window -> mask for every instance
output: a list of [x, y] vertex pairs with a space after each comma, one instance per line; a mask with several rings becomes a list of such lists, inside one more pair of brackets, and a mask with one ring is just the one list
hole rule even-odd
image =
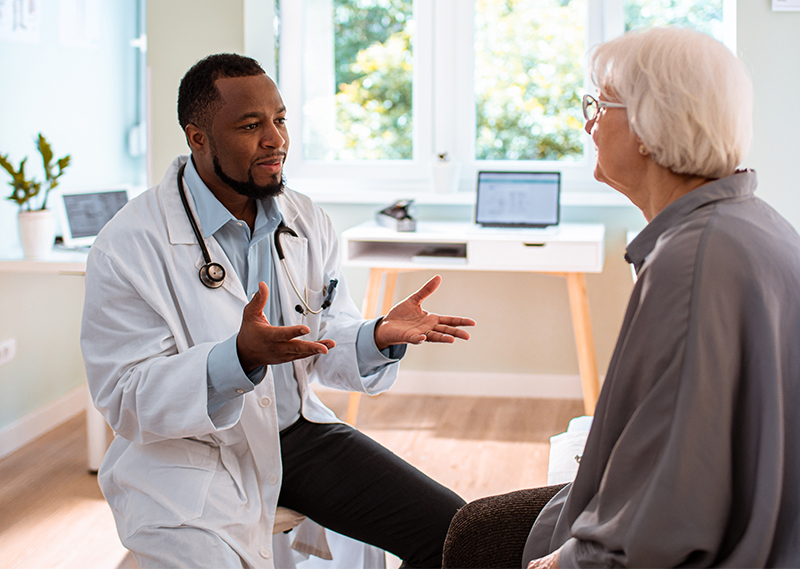
[[407, 160], [413, 158], [413, 5], [411, 0], [402, 0], [381, 2], [374, 0], [305, 0], [306, 9], [303, 120], [303, 156], [310, 160]]
[[281, 88], [287, 103], [292, 147], [287, 168], [292, 178], [325, 179], [331, 187], [370, 188], [395, 186], [414, 191], [429, 187], [431, 166], [441, 155], [461, 164], [462, 189], [472, 188], [477, 169], [541, 169], [561, 171], [567, 190], [596, 189], [592, 174], [594, 150], [583, 130], [580, 97], [591, 87], [585, 70], [589, 47], [635, 28], [668, 25], [692, 27], [734, 46], [735, 14], [734, 0], [279, 0], [281, 21], [280, 58]]
[[585, 39], [587, 14], [586, 0], [521, 0], [509, 2], [477, 0], [475, 4], [474, 29], [474, 86], [476, 115], [475, 160], [559, 160], [572, 161], [583, 158], [583, 147], [581, 99], [584, 82]]

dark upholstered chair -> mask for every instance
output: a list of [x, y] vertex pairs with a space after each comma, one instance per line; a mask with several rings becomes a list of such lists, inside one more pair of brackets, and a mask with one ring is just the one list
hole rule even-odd
[[531, 528], [537, 516], [551, 498], [565, 485], [558, 485], [517, 491], [506, 494], [478, 499], [468, 504], [458, 511], [451, 522], [444, 546], [443, 561], [443, 569], [501, 568], [510, 568], [517, 569], [521, 567], [523, 550]]

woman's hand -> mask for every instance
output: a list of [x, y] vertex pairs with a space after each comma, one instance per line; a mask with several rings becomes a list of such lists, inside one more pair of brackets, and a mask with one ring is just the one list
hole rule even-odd
[[558, 550], [550, 554], [545, 557], [533, 560], [528, 564], [527, 569], [558, 569], [559, 565], [558, 560], [559, 552]]

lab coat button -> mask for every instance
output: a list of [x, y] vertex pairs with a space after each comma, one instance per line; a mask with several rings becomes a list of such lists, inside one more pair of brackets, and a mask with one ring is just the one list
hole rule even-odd
[[268, 397], [262, 397], [260, 401], [260, 405], [264, 408], [269, 407], [271, 403], [271, 399]]
[[269, 484], [273, 485], [277, 484], [279, 480], [277, 475], [273, 473], [268, 475], [268, 480]]
[[271, 553], [270, 550], [266, 549], [263, 549], [259, 552], [261, 557], [265, 559], [269, 559], [271, 557]]
[[244, 392], [244, 390], [238, 389], [236, 390], [238, 394], [243, 394]]

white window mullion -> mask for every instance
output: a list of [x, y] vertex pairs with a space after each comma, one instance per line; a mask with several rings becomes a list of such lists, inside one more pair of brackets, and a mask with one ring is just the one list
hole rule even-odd
[[455, 156], [461, 165], [460, 189], [474, 189], [476, 174], [475, 145], [476, 137], [476, 119], [474, 65], [474, 2], [459, 2], [455, 15], [455, 45], [458, 55], [456, 66], [454, 89], [457, 94], [455, 102], [449, 106], [455, 114]]
[[435, 50], [434, 43], [434, 0], [416, 0], [414, 4], [414, 13], [415, 29], [413, 45], [414, 60], [413, 83], [413, 127], [414, 162], [418, 163], [421, 171], [428, 172], [436, 149], [433, 144], [434, 136], [434, 90], [434, 64], [432, 54]]
[[733, 53], [738, 55], [737, 50], [737, 0], [723, 0], [723, 42]]
[[446, 153], [452, 159], [456, 159], [455, 135], [456, 119], [453, 107], [456, 99], [455, 79], [458, 54], [455, 41], [456, 35], [456, 27], [454, 23], [456, 12], [456, 0], [437, 0], [434, 4], [433, 19], [434, 23], [433, 52], [433, 74], [434, 128], [433, 139], [434, 149], [437, 154]]
[[[623, 0], [603, 0], [603, 15], [602, 20], [603, 24], [602, 37], [602, 41], [609, 41], [624, 34], [625, 30]], [[590, 23], [592, 14], [590, 10]]]
[[304, 41], [303, 2], [296, 0], [281, 0], [280, 6], [281, 22], [281, 30], [279, 60], [279, 68], [280, 88], [287, 110], [287, 123], [291, 144], [286, 163], [287, 171], [291, 173], [301, 170], [303, 140], [302, 132], [302, 121], [303, 81], [301, 65]]

